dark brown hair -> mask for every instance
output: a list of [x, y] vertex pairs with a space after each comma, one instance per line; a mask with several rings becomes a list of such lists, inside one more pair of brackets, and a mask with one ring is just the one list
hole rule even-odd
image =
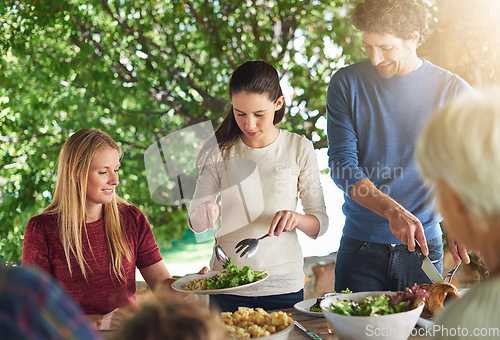
[[351, 19], [354, 26], [358, 29], [365, 32], [375, 33], [380, 35], [391, 34], [406, 41], [412, 37], [413, 32], [418, 31], [420, 34], [418, 45], [422, 44], [428, 32], [428, 22], [429, 14], [425, 6], [418, 1], [414, 0], [366, 0], [354, 9]]
[[[243, 92], [254, 94], [265, 94], [274, 103], [283, 95], [277, 70], [270, 64], [261, 60], [248, 61], [239, 66], [232, 74], [229, 84], [229, 93], [230, 99], [234, 95]], [[215, 137], [218, 147], [222, 154], [233, 146], [242, 132], [236, 122], [233, 111], [233, 107], [231, 104], [223, 120], [215, 131]], [[206, 143], [202, 148], [198, 156], [196, 165], [199, 170], [216, 145]], [[275, 112], [273, 123], [275, 125], [279, 124], [283, 119], [285, 111], [285, 104], [280, 109]]]

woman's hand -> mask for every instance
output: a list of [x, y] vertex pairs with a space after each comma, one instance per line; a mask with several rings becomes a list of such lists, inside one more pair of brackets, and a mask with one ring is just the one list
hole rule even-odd
[[192, 229], [197, 232], [202, 232], [209, 229], [214, 230], [215, 228], [215, 223], [219, 215], [219, 208], [218, 204], [212, 201], [207, 201], [199, 206], [190, 214], [189, 218], [189, 222]]
[[204, 275], [208, 273], [209, 272], [209, 268], [206, 266], [205, 266], [198, 272], [198, 274]]
[[279, 236], [283, 232], [288, 232], [292, 230], [298, 226], [299, 220], [299, 214], [293, 211], [287, 210], [281, 210], [283, 211], [278, 211], [275, 215], [270, 227], [269, 231], [269, 235], [272, 236], [272, 235]]
[[[182, 277], [179, 276], [175, 276], [167, 279], [160, 284], [159, 284], [157, 288], [154, 292], [156, 297], [169, 299], [173, 298], [183, 300], [188, 300], [193, 298], [193, 294], [186, 293], [180, 292], [172, 288], [172, 283], [178, 279]], [[209, 271], [209, 267], [205, 266], [197, 273], [202, 275], [206, 275]]]
[[287, 210], [283, 210], [277, 212], [274, 217], [269, 229], [268, 236], [274, 236], [272, 235], [279, 236], [283, 232], [287, 232], [291, 231], [296, 228], [300, 230], [309, 236], [314, 238], [318, 235], [320, 226], [318, 218], [316, 216], [307, 214], [308, 215], [304, 215], [293, 211]]

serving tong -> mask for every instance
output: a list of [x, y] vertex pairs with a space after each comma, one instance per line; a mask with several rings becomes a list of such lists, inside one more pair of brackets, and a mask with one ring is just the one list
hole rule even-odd
[[209, 213], [207, 210], [207, 217], [209, 224], [209, 228], [212, 232], [215, 240], [215, 254], [217, 259], [224, 264], [228, 261], [228, 257], [222, 248], [218, 243], [217, 237], [216, 237], [214, 229], [211, 229], [211, 218]]

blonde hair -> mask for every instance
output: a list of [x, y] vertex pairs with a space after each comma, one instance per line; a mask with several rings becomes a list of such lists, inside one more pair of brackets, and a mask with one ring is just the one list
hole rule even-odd
[[[90, 164], [97, 151], [106, 148], [112, 148], [118, 150], [121, 158], [122, 152], [119, 146], [108, 134], [96, 129], [82, 129], [73, 134], [64, 144], [59, 155], [57, 177], [52, 203], [43, 210], [42, 214], [50, 214], [57, 215], [61, 242], [63, 246], [70, 274], [72, 274], [70, 256], [74, 255], [85, 278], [87, 278], [86, 265], [82, 250], [83, 233], [85, 221], [87, 182]], [[110, 254], [110, 271], [118, 278], [124, 280], [122, 268], [122, 257], [125, 256], [130, 261], [131, 257], [127, 241], [122, 229], [118, 208], [118, 204], [126, 204], [126, 201], [115, 194], [111, 202], [104, 205], [104, 223], [108, 247]]]
[[419, 137], [416, 150], [418, 167], [422, 176], [430, 185], [434, 185], [437, 179], [444, 179], [456, 193], [473, 216], [483, 220], [500, 220], [500, 154], [500, 89], [491, 89], [485, 91], [464, 93], [460, 95], [430, 119]]

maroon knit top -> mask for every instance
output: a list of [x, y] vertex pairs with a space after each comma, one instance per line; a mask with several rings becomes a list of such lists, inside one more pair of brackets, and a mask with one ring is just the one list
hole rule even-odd
[[127, 237], [131, 253], [131, 261], [122, 258], [125, 281], [121, 281], [110, 272], [110, 257], [105, 237], [104, 222], [102, 218], [97, 221], [86, 224], [82, 230], [83, 255], [87, 264], [86, 268], [87, 280], [85, 279], [75, 258], [71, 255], [72, 276], [70, 274], [59, 234], [58, 219], [56, 215], [39, 215], [30, 219], [27, 225], [24, 240], [22, 256], [22, 265], [38, 267], [53, 275], [82, 308], [86, 314], [106, 314], [118, 307], [122, 307], [129, 303], [136, 303], [136, 267], [142, 269], [163, 260], [147, 219], [139, 209], [131, 205], [120, 205], [119, 209], [126, 237]]

